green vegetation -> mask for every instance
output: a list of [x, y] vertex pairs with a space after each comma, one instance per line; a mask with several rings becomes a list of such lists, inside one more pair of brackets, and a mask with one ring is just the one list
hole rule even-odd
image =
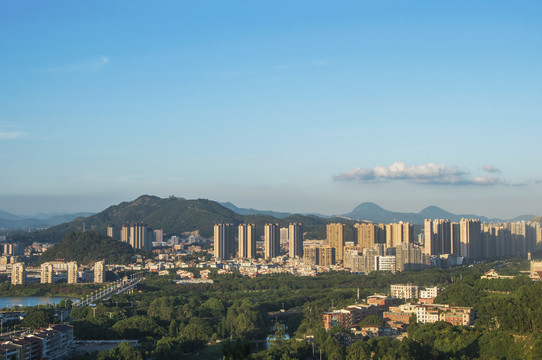
[[[538, 359], [542, 354], [542, 284], [532, 282], [522, 275], [510, 280], [482, 280], [479, 275], [499, 264], [478, 264], [473, 266], [448, 270], [428, 269], [418, 272], [405, 272], [397, 274], [373, 274], [361, 276], [343, 272], [333, 272], [320, 275], [316, 278], [297, 277], [285, 274], [266, 276], [252, 279], [235, 274], [222, 275], [212, 272], [213, 284], [176, 285], [172, 283], [173, 276], [150, 275], [139, 286], [136, 292], [113, 297], [110, 301], [98, 304], [97, 308], [74, 308], [71, 313], [77, 337], [81, 339], [138, 339], [142, 345], [135, 349], [142, 358], [169, 359], [183, 358], [214, 359], [221, 357], [228, 359], [319, 359], [321, 354], [323, 359]], [[346, 341], [350, 336], [350, 329], [334, 328], [327, 332], [323, 328], [321, 312], [355, 303], [358, 287], [362, 297], [378, 292], [387, 292], [391, 283], [409, 283], [427, 286], [447, 286], [436, 301], [446, 303], [476, 307], [477, 319], [474, 327], [453, 326], [447, 323], [423, 324], [410, 325], [407, 338], [396, 340], [385, 338], [362, 339], [346, 347]], [[267, 335], [285, 331], [272, 326], [279, 322], [285, 324], [291, 340], [280, 338], [268, 349], [262, 350], [261, 345]], [[109, 352], [92, 355], [84, 359], [121, 358]], [[501, 269], [511, 272], [524, 266], [512, 261]], [[284, 306], [287, 316], [282, 318], [269, 316], [267, 312], [276, 312]], [[369, 317], [361, 323], [383, 325], [380, 318]], [[303, 341], [308, 335], [313, 342]]]
[[36, 284], [13, 285], [9, 281], [0, 282], [0, 297], [13, 296], [50, 296], [70, 298], [80, 298], [87, 295], [100, 288], [99, 284], [42, 284], [34, 283]]
[[63, 236], [61, 241], [41, 255], [39, 259], [39, 263], [56, 260], [71, 261], [75, 261], [79, 264], [87, 265], [99, 260], [105, 259], [107, 263], [125, 264], [133, 261], [132, 257], [134, 256], [135, 251], [129, 244], [117, 241], [104, 235], [94, 232], [70, 232]]

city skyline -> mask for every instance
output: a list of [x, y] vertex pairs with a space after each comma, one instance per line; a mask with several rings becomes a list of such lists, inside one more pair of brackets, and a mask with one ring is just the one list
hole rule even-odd
[[300, 213], [344, 214], [363, 202], [373, 202], [389, 210], [415, 213], [432, 204], [454, 213], [471, 213], [504, 219], [526, 214], [539, 214], [542, 197], [542, 171], [536, 165], [536, 154], [541, 152], [542, 50], [535, 46], [542, 38], [542, 4], [529, 1], [456, 2], [443, 5], [429, 1], [397, 2], [306, 2], [286, 3], [208, 2], [201, 4], [166, 1], [158, 7], [141, 2], [45, 3], [34, 1], [0, 4], [0, 31], [10, 35], [0, 38], [5, 54], [0, 60], [3, 75], [0, 84], [0, 210], [18, 214], [89, 211], [98, 212], [110, 206], [145, 194], [230, 201], [239, 207]]

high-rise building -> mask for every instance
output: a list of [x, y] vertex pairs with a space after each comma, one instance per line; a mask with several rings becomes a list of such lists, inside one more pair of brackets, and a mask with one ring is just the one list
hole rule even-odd
[[290, 242], [289, 241], [289, 229], [286, 227], [281, 227], [280, 230], [280, 242], [281, 244]]
[[115, 238], [114, 235], [114, 225], [110, 224], [108, 225], [107, 226], [107, 236], [112, 237], [110, 238]]
[[67, 283], [70, 284], [74, 284], [78, 282], [78, 267], [77, 262], [73, 261], [68, 263], [67, 276]]
[[152, 251], [152, 242], [150, 238], [148, 233], [147, 224], [141, 223], [135, 223], [130, 225], [130, 232], [129, 243], [133, 248], [142, 250], [147, 251]]
[[395, 247], [401, 243], [414, 243], [414, 237], [413, 226], [409, 223], [398, 222], [400, 223], [386, 224], [386, 245], [388, 248]]
[[357, 246], [361, 250], [365, 248], [372, 248], [375, 243], [385, 242], [385, 227], [381, 224], [370, 224], [364, 223], [360, 224], [358, 223], [354, 225], [355, 230], [355, 234]]
[[396, 248], [396, 271], [404, 271], [421, 270], [429, 265], [429, 258], [427, 254], [423, 252], [421, 247], [411, 243], [401, 243]]
[[130, 230], [129, 225], [125, 224], [123, 224], [121, 230], [121, 241], [124, 242], [129, 242], [130, 232]]
[[303, 225], [300, 223], [290, 223], [289, 226], [289, 258], [303, 258]]
[[308, 266], [312, 266], [319, 265], [319, 247], [315, 245], [310, 245], [312, 246], [305, 246], [304, 249], [304, 253], [303, 258], [304, 264]]
[[336, 261], [336, 248], [328, 245], [326, 246], [321, 246], [319, 249], [319, 265], [322, 266], [328, 267], [332, 265], [335, 265]]
[[53, 283], [53, 275], [54, 273], [52, 264], [48, 262], [41, 265], [41, 270], [40, 283], [45, 284], [49, 284]]
[[264, 229], [264, 258], [267, 260], [274, 258], [280, 255], [280, 229], [279, 224], [265, 224]]
[[94, 283], [103, 283], [105, 280], [105, 261], [101, 260], [103, 261], [99, 261], [95, 262], [94, 267]]
[[157, 229], [153, 230], [153, 238], [155, 242], [159, 242], [159, 243], [163, 242], [163, 229]]
[[11, 277], [11, 284], [14, 285], [21, 285], [26, 283], [26, 269], [24, 263], [21, 262], [13, 264], [12, 268]]
[[424, 252], [429, 255], [450, 254], [453, 248], [451, 234], [452, 236], [451, 224], [449, 220], [439, 219], [432, 220], [428, 219], [425, 219], [424, 226]]
[[234, 241], [233, 224], [214, 224], [214, 254], [215, 258], [223, 260], [227, 260], [232, 258], [234, 254]]
[[333, 247], [335, 250], [335, 256], [337, 261], [342, 261], [344, 257], [344, 224], [340, 223], [330, 223], [332, 224], [327, 224], [326, 229], [327, 239], [327, 245]]
[[256, 258], [256, 247], [255, 224], [240, 224], [238, 227], [238, 257], [244, 259], [252, 259]]
[[483, 253], [482, 252], [481, 229], [481, 224], [480, 220], [476, 219], [461, 219], [460, 224], [460, 256], [467, 258], [481, 258]]

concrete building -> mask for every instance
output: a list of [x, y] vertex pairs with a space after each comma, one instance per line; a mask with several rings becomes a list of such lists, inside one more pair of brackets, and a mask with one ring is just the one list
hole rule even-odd
[[315, 245], [309, 245], [311, 246], [306, 246], [304, 247], [304, 251], [303, 260], [305, 265], [310, 266], [315, 266], [320, 264], [319, 258], [320, 254], [319, 249], [320, 251], [320, 247]]
[[420, 270], [429, 266], [430, 264], [430, 257], [424, 254], [421, 247], [417, 245], [410, 243], [401, 243], [396, 248], [396, 271], [407, 271]]
[[53, 282], [53, 277], [54, 273], [52, 264], [47, 262], [41, 265], [41, 270], [40, 283], [45, 284], [52, 284]]
[[152, 241], [148, 233], [147, 224], [141, 223], [135, 223], [130, 225], [130, 230], [129, 243], [133, 248], [138, 249], [149, 252], [152, 251]]
[[354, 225], [355, 231], [354, 231], [356, 243], [359, 249], [361, 250], [365, 248], [373, 248], [376, 243], [382, 243], [386, 241], [386, 235], [385, 226], [382, 224], [368, 224], [364, 223], [360, 224], [359, 223]]
[[328, 267], [336, 264], [336, 250], [335, 248], [328, 245], [327, 246], [323, 246], [319, 248], [319, 265], [322, 266]]
[[340, 223], [332, 223], [326, 225], [326, 235], [327, 233], [326, 239], [327, 245], [335, 249], [335, 255], [337, 261], [343, 261], [344, 257], [344, 244], [345, 246], [344, 237], [344, 224]]
[[105, 261], [97, 261], [94, 265], [94, 283], [101, 283], [105, 282]]
[[256, 259], [256, 247], [255, 224], [240, 224], [238, 227], [238, 257], [242, 259]]
[[154, 230], [153, 231], [153, 238], [154, 242], [162, 243], [163, 242], [163, 238], [164, 234], [163, 229], [156, 229]]
[[393, 273], [395, 273], [396, 269], [396, 257], [394, 256], [377, 256], [375, 260], [376, 265], [375, 266], [378, 271], [389, 271]]
[[108, 225], [107, 226], [107, 236], [112, 237], [110, 238], [115, 238], [114, 233], [114, 225], [110, 224]]
[[73, 261], [68, 263], [67, 274], [67, 283], [70, 284], [74, 284], [78, 282], [78, 267], [77, 262]]
[[21, 262], [13, 264], [12, 268], [11, 277], [11, 284], [14, 285], [22, 285], [26, 283], [26, 269], [24, 263]]
[[130, 230], [129, 225], [125, 224], [123, 224], [121, 230], [121, 241], [124, 242], [129, 242], [130, 234]]
[[280, 229], [279, 224], [265, 224], [264, 229], [264, 258], [267, 260], [274, 258], [280, 255]]
[[461, 219], [460, 224], [460, 256], [467, 258], [473, 259], [477, 258], [481, 258], [483, 253], [482, 251], [481, 230], [481, 224], [480, 220], [476, 219]]
[[215, 258], [222, 260], [227, 260], [232, 259], [235, 251], [235, 245], [233, 229], [234, 224], [214, 224], [214, 254]]
[[290, 223], [288, 232], [289, 234], [289, 258], [303, 258], [303, 225], [300, 223]]
[[390, 292], [392, 297], [403, 299], [415, 299], [419, 298], [419, 294], [420, 288], [421, 287], [410, 284], [396, 284], [390, 286]]
[[401, 243], [414, 243], [414, 235], [413, 226], [409, 223], [398, 222], [400, 223], [395, 223], [385, 225], [386, 241], [386, 246], [389, 248], [395, 247]]
[[452, 234], [450, 221], [446, 219], [434, 219], [436, 220], [425, 219], [424, 224], [424, 253], [429, 255], [450, 254], [452, 251], [452, 241], [451, 236]]

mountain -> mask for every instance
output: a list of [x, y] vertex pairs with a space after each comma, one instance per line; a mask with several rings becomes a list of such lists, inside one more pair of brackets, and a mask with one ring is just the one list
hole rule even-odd
[[265, 215], [270, 216], [281, 219], [281, 218], [285, 218], [292, 215], [292, 213], [283, 212], [279, 212], [268, 210], [258, 210], [251, 208], [240, 208], [230, 202], [220, 202], [219, 204], [226, 208], [231, 210], [237, 214], [244, 215]]
[[44, 228], [60, 224], [71, 221], [79, 217], [84, 217], [92, 215], [94, 213], [86, 212], [82, 212], [70, 214], [38, 214], [34, 216], [24, 216], [14, 215], [4, 211], [0, 211], [0, 229], [16, 230], [17, 229], [33, 229]]
[[133, 261], [132, 257], [135, 255], [135, 250], [127, 243], [117, 241], [105, 235], [89, 231], [87, 232], [70, 232], [64, 235], [59, 243], [42, 254], [39, 259], [39, 263], [61, 259], [64, 261], [76, 261], [80, 264], [87, 265], [103, 259], [109, 263], [126, 264]]
[[[221, 205], [229, 209], [238, 214], [243, 215], [266, 215], [281, 219], [294, 215], [293, 213], [283, 212], [279, 212], [268, 210], [259, 210], [251, 208], [240, 208], [230, 202], [220, 202]], [[330, 218], [330, 216], [322, 214], [316, 213], [302, 213], [299, 215], [310, 216], [314, 216], [324, 218]]]
[[244, 215], [238, 214], [214, 201], [203, 199], [189, 200], [175, 197], [161, 198], [154, 196], [144, 195], [130, 202], [124, 202], [110, 207], [99, 213], [87, 217], [81, 218], [42, 230], [29, 233], [21, 233], [14, 236], [14, 240], [27, 243], [34, 241], [55, 243], [59, 242], [63, 235], [71, 231], [92, 230], [105, 235], [107, 225], [112, 223], [115, 227], [115, 234], [118, 238], [120, 227], [124, 224], [136, 222], [144, 222], [152, 229], [163, 229], [166, 235], [179, 235], [185, 232], [199, 231], [202, 236], [210, 238], [213, 234], [213, 224], [218, 223], [230, 223], [234, 224], [247, 223], [255, 223], [257, 236], [263, 234], [264, 223], [277, 223], [281, 226], [287, 226], [291, 222], [301, 222], [304, 226], [304, 230], [309, 238], [325, 238], [325, 224], [338, 221], [350, 223], [339, 218], [323, 218], [312, 216], [294, 214], [283, 218], [277, 218], [266, 214]]
[[[410, 213], [394, 212], [386, 210], [376, 204], [369, 202], [364, 202], [356, 207], [352, 212], [342, 215], [352, 219], [383, 223], [388, 223], [401, 221], [408, 222], [415, 224], [423, 224], [425, 219], [449, 219], [450, 221], [457, 222], [464, 218], [479, 219], [483, 222], [495, 222], [508, 221], [501, 219], [490, 219], [484, 216], [472, 214], [454, 214], [435, 206], [429, 206], [425, 208], [418, 213]], [[523, 215], [510, 221], [527, 220], [533, 219], [533, 215]]]
[[0, 219], [9, 220], [17, 220], [21, 219], [21, 217], [17, 215], [12, 214], [4, 211], [0, 210]]

